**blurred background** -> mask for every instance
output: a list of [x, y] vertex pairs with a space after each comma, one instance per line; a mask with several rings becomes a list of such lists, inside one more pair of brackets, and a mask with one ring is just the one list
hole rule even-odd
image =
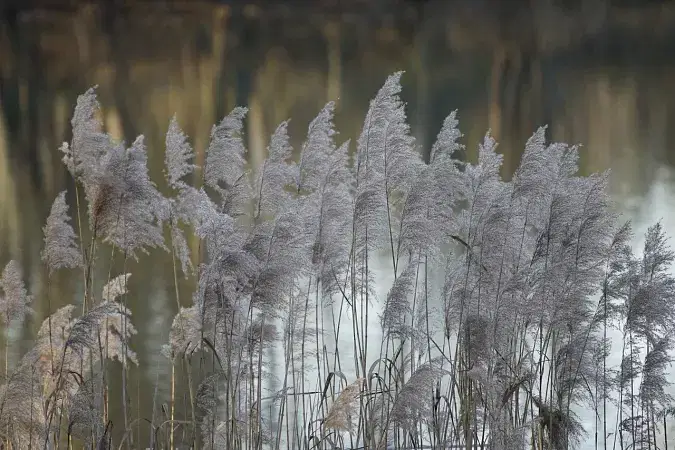
[[[637, 0], [449, 0], [179, 1], [118, 1], [0, 0], [0, 265], [12, 258], [22, 261], [30, 289], [37, 297], [32, 323], [10, 334], [17, 341], [12, 358], [17, 359], [47, 314], [46, 294], [52, 297], [52, 309], [80, 298], [78, 274], [64, 274], [49, 283], [39, 257], [44, 222], [56, 193], [73, 187], [60, 160], [59, 144], [70, 139], [70, 119], [78, 94], [97, 84], [106, 130], [130, 143], [138, 133], [146, 135], [151, 175], [162, 186], [164, 136], [174, 113], [196, 149], [198, 162], [203, 160], [211, 126], [238, 104], [251, 108], [245, 130], [252, 165], [264, 160], [267, 138], [280, 121], [291, 118], [290, 131], [298, 149], [309, 122], [328, 100], [337, 100], [338, 139], [357, 138], [368, 104], [389, 73], [404, 69], [403, 88], [412, 130], [425, 157], [446, 115], [457, 108], [469, 160], [475, 160], [478, 143], [490, 128], [505, 156], [504, 175], [508, 177], [518, 163], [525, 141], [539, 125], [547, 125], [550, 139], [582, 144], [580, 165], [583, 173], [612, 169], [611, 191], [619, 211], [633, 221], [638, 234], [660, 218], [671, 236], [675, 235], [674, 183], [675, 101], [675, 1]], [[172, 294], [171, 261], [164, 255], [150, 255], [130, 264], [132, 308], [139, 333], [133, 344], [143, 364], [134, 381], [142, 411], [147, 412], [157, 376], [165, 377], [167, 364], [158, 353], [176, 309]], [[191, 284], [187, 281], [180, 292], [184, 305], [190, 302]], [[159, 395], [165, 395], [166, 383], [159, 382]]]

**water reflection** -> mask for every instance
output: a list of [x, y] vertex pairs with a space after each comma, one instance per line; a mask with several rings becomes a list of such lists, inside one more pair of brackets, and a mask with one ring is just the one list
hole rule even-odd
[[[58, 145], [69, 138], [69, 120], [77, 94], [97, 84], [106, 128], [113, 136], [131, 141], [139, 133], [146, 134], [151, 175], [161, 184], [164, 135], [174, 112], [202, 161], [211, 126], [236, 105], [250, 106], [246, 132], [252, 165], [264, 158], [267, 137], [280, 121], [291, 118], [290, 131], [296, 144], [303, 139], [307, 124], [328, 100], [338, 99], [336, 122], [342, 139], [357, 137], [368, 102], [389, 73], [405, 69], [404, 93], [413, 130], [422, 148], [429, 148], [446, 114], [458, 108], [468, 159], [476, 159], [476, 145], [489, 127], [499, 140], [507, 174], [515, 169], [525, 141], [538, 125], [548, 124], [551, 139], [582, 143], [582, 172], [613, 169], [611, 189], [619, 209], [636, 220], [638, 236], [648, 222], [662, 217], [671, 235], [675, 235], [675, 220], [668, 206], [673, 187], [671, 169], [674, 159], [669, 143], [675, 141], [672, 126], [675, 109], [675, 66], [670, 56], [675, 48], [675, 6], [611, 7], [608, 1], [582, 2], [582, 8], [562, 8], [552, 2], [531, 2], [537, 9], [514, 8], [486, 0], [482, 2], [427, 2], [424, 6], [403, 8], [396, 14], [367, 15], [359, 10], [326, 12], [317, 9], [208, 6], [128, 8], [114, 13], [88, 5], [75, 10], [32, 10], [7, 18], [0, 25], [0, 262], [15, 258], [23, 262], [32, 292], [41, 300], [49, 293], [54, 309], [79, 297], [79, 278], [65, 274], [48, 283], [39, 259], [42, 226], [54, 197], [61, 189], [72, 187], [59, 160]], [[139, 333], [135, 344], [145, 368], [132, 382], [143, 414], [150, 417], [154, 385], [161, 399], [167, 399], [165, 361], [158, 355], [175, 308], [170, 287], [171, 264], [160, 254], [129, 263], [130, 289], [138, 298], [132, 306]], [[18, 354], [46, 314], [47, 302], [40, 302], [31, 326], [15, 332]], [[181, 284], [180, 295], [184, 304], [190, 302], [191, 282]]]

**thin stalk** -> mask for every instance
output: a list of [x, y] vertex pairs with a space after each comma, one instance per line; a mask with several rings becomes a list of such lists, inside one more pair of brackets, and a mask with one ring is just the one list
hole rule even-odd
[[[170, 420], [173, 422], [175, 418], [175, 363], [172, 357], [171, 368], [170, 395], [170, 405], [171, 403], [170, 412]], [[174, 449], [174, 428], [172, 425], [169, 429], [170, 436], [169, 437], [169, 449], [172, 450]]]
[[[305, 300], [305, 305], [303, 315], [303, 320], [301, 344], [301, 367], [300, 371], [301, 375], [301, 390], [304, 394], [305, 390], [305, 352], [306, 334], [307, 318], [309, 307], [309, 301], [311, 289], [311, 277], [308, 282], [307, 293]], [[306, 411], [306, 406], [305, 397], [303, 394], [302, 399], [302, 410], [303, 424], [308, 424], [308, 419]], [[306, 430], [304, 426], [302, 427], [303, 433], [303, 443]], [[317, 371], [321, 368], [317, 366]], [[316, 326], [318, 329], [318, 322]]]
[[666, 419], [667, 415], [668, 414], [664, 413], [663, 418], [664, 442], [664, 450], [668, 450], [668, 446], [667, 427], [667, 421]]

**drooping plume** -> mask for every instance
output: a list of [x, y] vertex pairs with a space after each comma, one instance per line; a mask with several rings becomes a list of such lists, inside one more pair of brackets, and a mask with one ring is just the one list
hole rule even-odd
[[329, 429], [353, 432], [358, 420], [359, 409], [358, 407], [359, 399], [364, 383], [364, 379], [359, 378], [344, 388], [339, 395], [331, 407], [326, 417], [324, 426]]
[[102, 299], [105, 301], [113, 301], [124, 295], [128, 292], [127, 287], [128, 278], [132, 275], [129, 273], [117, 276], [109, 281], [102, 289]]
[[97, 116], [100, 112], [100, 106], [97, 99], [95, 88], [91, 88], [77, 98], [77, 102], [71, 122], [73, 137], [71, 147], [65, 142], [60, 149], [64, 154], [63, 161], [74, 178], [84, 184], [91, 183], [99, 174], [100, 170], [99, 161], [111, 147], [111, 138], [102, 131], [102, 124]]
[[204, 178], [206, 185], [220, 192], [225, 212], [233, 216], [238, 216], [248, 210], [251, 193], [250, 181], [245, 168], [246, 147], [244, 145], [242, 136], [243, 130], [243, 121], [248, 111], [247, 108], [235, 107], [218, 125], [213, 127], [211, 133], [211, 139], [207, 152], [204, 170]]
[[431, 363], [426, 363], [415, 370], [415, 371], [399, 392], [393, 405], [392, 410], [392, 420], [406, 430], [412, 430], [419, 421], [431, 418], [433, 406], [432, 399], [432, 389], [441, 376], [442, 372]]
[[62, 191], [55, 199], [45, 226], [43, 227], [44, 239], [44, 247], [42, 253], [42, 259], [49, 269], [50, 273], [63, 268], [79, 268], [82, 264], [82, 256], [76, 242], [76, 235], [70, 223], [70, 217], [68, 214], [68, 206], [65, 199], [66, 192]]
[[307, 138], [302, 148], [298, 170], [297, 188], [298, 192], [317, 189], [325, 177], [326, 173], [331, 169], [331, 160], [330, 156], [335, 150], [334, 136], [336, 133], [334, 129], [333, 119], [335, 106], [333, 102], [329, 102], [324, 107], [312, 121], [308, 127]]
[[0, 297], [0, 317], [7, 327], [13, 320], [22, 321], [26, 315], [31, 311], [30, 306], [32, 299], [28, 294], [23, 281], [23, 272], [18, 262], [12, 259], [5, 267], [0, 278], [0, 286], [2, 289], [2, 294]]
[[289, 161], [292, 155], [292, 151], [287, 130], [288, 122], [282, 122], [273, 133], [267, 148], [268, 156], [256, 172], [254, 191], [256, 202], [254, 217], [261, 219], [270, 218], [276, 213], [282, 210], [290, 200], [290, 194], [286, 191], [296, 180], [297, 167]]
[[193, 172], [196, 166], [189, 161], [194, 157], [193, 151], [185, 135], [178, 124], [176, 117], [174, 116], [171, 121], [166, 136], [166, 150], [165, 154], [166, 176], [169, 185], [175, 188], [179, 187], [182, 183], [181, 179], [187, 175]]
[[124, 251], [130, 256], [135, 256], [136, 250], [146, 251], [150, 248], [164, 248], [164, 240], [160, 219], [164, 211], [165, 201], [148, 176], [147, 157], [143, 136], [139, 136], [128, 150], [122, 145], [113, 146], [100, 160], [101, 172], [91, 184], [85, 184], [85, 190], [89, 204], [90, 225], [95, 233]]

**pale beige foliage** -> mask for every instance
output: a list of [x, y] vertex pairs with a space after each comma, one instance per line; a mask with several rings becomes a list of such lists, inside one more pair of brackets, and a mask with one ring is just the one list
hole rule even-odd
[[329, 429], [352, 432], [356, 421], [352, 419], [359, 414], [359, 406], [358, 406], [360, 394], [365, 380], [364, 378], [358, 378], [351, 384], [344, 388], [335, 401], [329, 411], [324, 422], [324, 426]]

